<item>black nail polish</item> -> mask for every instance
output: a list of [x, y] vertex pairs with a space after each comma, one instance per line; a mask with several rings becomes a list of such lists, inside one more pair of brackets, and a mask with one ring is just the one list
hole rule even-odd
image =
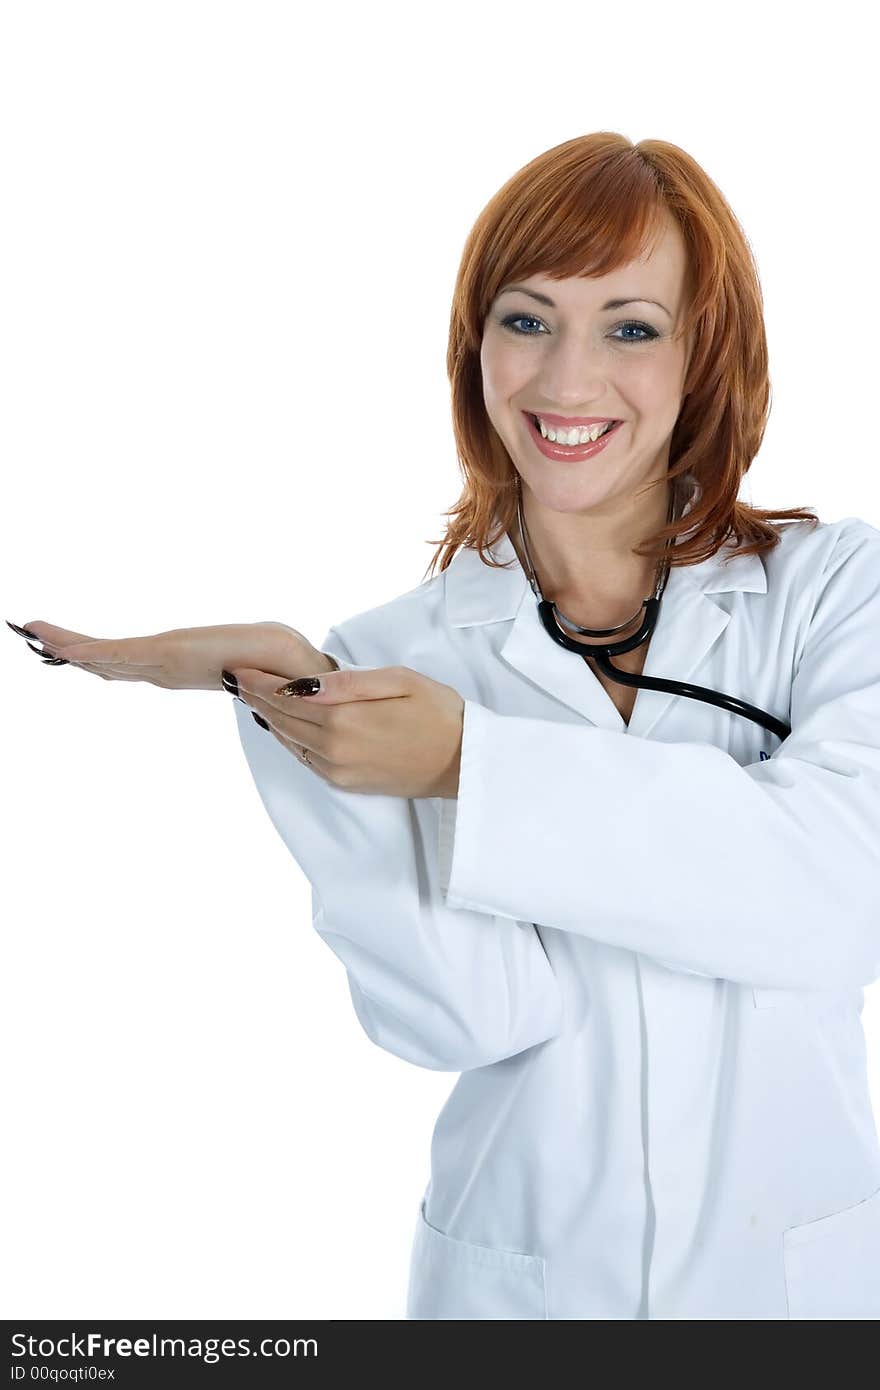
[[36, 640], [40, 640], [35, 633], [25, 628], [16, 625], [8, 620], [5, 620], [12, 630], [23, 637]]
[[304, 677], [291, 681], [274, 692], [279, 695], [298, 697], [319, 693], [321, 686], [319, 677]]
[[270, 730], [270, 726], [266, 720], [255, 711], [252, 711], [253, 718], [257, 723], [261, 727], [266, 730]]
[[237, 696], [239, 695], [239, 688], [237, 679], [231, 672], [224, 670], [221, 671], [221, 680], [224, 688], [227, 692]]
[[[69, 664], [66, 658], [54, 657], [48, 651], [35, 647], [29, 640], [27, 644], [31, 650], [42, 657], [45, 664], [59, 665], [64, 664]], [[40, 640], [38, 637], [36, 640]]]

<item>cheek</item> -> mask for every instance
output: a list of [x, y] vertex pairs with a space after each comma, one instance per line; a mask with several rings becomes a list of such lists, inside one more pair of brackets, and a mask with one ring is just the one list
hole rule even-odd
[[681, 386], [681, 379], [677, 371], [670, 369], [671, 363], [640, 363], [633, 365], [639, 368], [627, 375], [626, 393], [640, 412], [646, 417], [663, 418], [672, 410], [674, 415], [678, 414]]
[[503, 406], [505, 402], [530, 380], [535, 371], [527, 355], [519, 352], [494, 336], [484, 338], [480, 359], [485, 398]]

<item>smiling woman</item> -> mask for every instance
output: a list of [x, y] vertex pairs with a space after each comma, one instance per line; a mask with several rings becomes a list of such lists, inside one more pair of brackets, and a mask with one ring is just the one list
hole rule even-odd
[[[601, 132], [565, 143], [531, 161], [489, 202], [468, 238], [456, 283], [447, 358], [463, 487], [437, 573], [414, 589], [332, 627], [320, 646], [341, 664], [291, 733], [325, 758], [316, 777], [284, 748], [287, 710], [274, 711], [271, 682], [247, 671], [274, 739], [235, 706], [241, 742], [267, 813], [313, 887], [313, 926], [344, 964], [355, 1014], [373, 1043], [418, 1067], [461, 1073], [434, 1126], [430, 1176], [414, 1217], [406, 1317], [418, 1319], [745, 1319], [880, 1315], [880, 1162], [861, 1052], [860, 991], [880, 970], [880, 652], [880, 533], [858, 518], [823, 525], [811, 511], [766, 512], [739, 502], [736, 491], [760, 444], [770, 394], [760, 291], [744, 234], [711, 179], [677, 146]], [[646, 627], [651, 646], [627, 645], [612, 667], [552, 626], [556, 609], [588, 627]], [[555, 601], [528, 602], [535, 573]]]
[[[447, 350], [454, 428], [465, 484], [434, 576], [332, 627], [318, 648], [280, 621], [104, 640], [28, 623], [47, 651], [108, 679], [146, 680], [166, 688], [227, 689], [258, 799], [312, 889], [312, 926], [342, 963], [356, 1018], [372, 1043], [416, 1067], [459, 1074], [435, 1124], [428, 1181], [413, 1212], [408, 1319], [709, 1320], [880, 1316], [880, 1160], [859, 1017], [863, 991], [880, 971], [880, 532], [858, 517], [822, 524], [811, 511], [765, 511], [740, 502], [736, 492], [761, 443], [770, 393], [757, 270], [734, 214], [706, 173], [678, 146], [602, 132], [566, 142], [533, 160], [491, 199], [468, 237], [456, 284]], [[558, 625], [565, 612], [586, 627], [646, 630], [589, 654]]]
[[[490, 567], [494, 542], [508, 534], [518, 552], [516, 516], [520, 496], [544, 592], [585, 610], [592, 604], [597, 627], [609, 607], [633, 609], [669, 547], [673, 567], [697, 565], [730, 541], [742, 555], [767, 553], [779, 544], [779, 522], [819, 521], [808, 508], [762, 509], [738, 500], [739, 487], [759, 448], [766, 427], [770, 391], [761, 288], [751, 250], [732, 210], [710, 177], [685, 150], [660, 140], [631, 141], [605, 130], [559, 144], [525, 165], [491, 198], [467, 237], [454, 293], [447, 357], [457, 452], [466, 482], [427, 572], [446, 569], [459, 547], [473, 547]], [[620, 423], [602, 444], [534, 429], [534, 416], [570, 428], [583, 419], [617, 419]], [[688, 516], [667, 524], [669, 493], [691, 504]], [[568, 466], [549, 470], [542, 459]]]

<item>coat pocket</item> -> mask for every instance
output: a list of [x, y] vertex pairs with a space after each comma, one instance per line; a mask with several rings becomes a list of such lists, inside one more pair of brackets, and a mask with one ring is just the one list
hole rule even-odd
[[406, 1314], [406, 1319], [485, 1320], [547, 1320], [544, 1257], [464, 1241], [447, 1235], [426, 1221], [424, 1198], [419, 1209], [411, 1259]]
[[877, 1320], [880, 1316], [880, 1187], [871, 1194], [850, 1207], [810, 1222], [785, 1229], [783, 1233], [783, 1250], [789, 1318], [793, 1320]]

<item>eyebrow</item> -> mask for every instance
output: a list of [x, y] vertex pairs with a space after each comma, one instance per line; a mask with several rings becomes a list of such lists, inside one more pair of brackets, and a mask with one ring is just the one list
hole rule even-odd
[[[555, 308], [556, 306], [553, 300], [546, 295], [519, 285], [510, 285], [500, 291], [496, 298], [506, 293], [517, 291], [522, 293], [549, 307]], [[657, 300], [632, 298], [630, 299], [613, 299], [606, 302], [602, 307], [602, 312], [612, 309], [616, 309], [632, 303], [649, 303], [657, 305], [671, 318], [672, 316], [669, 310]]]

